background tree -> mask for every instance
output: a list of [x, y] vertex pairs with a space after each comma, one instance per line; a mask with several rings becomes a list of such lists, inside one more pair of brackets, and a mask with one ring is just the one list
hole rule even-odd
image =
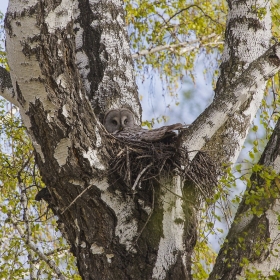
[[[176, 154], [182, 166], [162, 173], [142, 183], [142, 187], [136, 184], [134, 193], [124, 176], [113, 173], [111, 163], [123, 155], [127, 166], [131, 161], [135, 147], [121, 143], [108, 135], [101, 123], [106, 111], [111, 108], [127, 107], [133, 111], [141, 124], [141, 110], [136, 87], [122, 3], [117, 2], [82, 1], [41, 2], [12, 0], [6, 15], [6, 40], [11, 81], [5, 68], [1, 70], [1, 94], [18, 107], [35, 149], [34, 153], [41, 175], [51, 195], [43, 196], [55, 215], [61, 232], [67, 240], [76, 259], [79, 273], [83, 279], [192, 279], [191, 268], [200, 217], [205, 215], [205, 207], [209, 210], [209, 199], [221, 195], [219, 186], [211, 186], [207, 189], [201, 189], [216, 180], [203, 182], [203, 178], [211, 178], [216, 177], [235, 161], [245, 140], [251, 122], [261, 102], [265, 89], [270, 87], [264, 82], [279, 70], [279, 44], [271, 46], [271, 3], [262, 1], [228, 1], [229, 8], [222, 64], [213, 102], [188, 128], [181, 131]], [[198, 43], [207, 50], [212, 50], [211, 46], [222, 46], [216, 39], [222, 34], [223, 18], [212, 7], [225, 8], [221, 3], [195, 2], [188, 4], [182, 1], [143, 3], [126, 3], [128, 23], [133, 25], [130, 35], [135, 53], [133, 57], [139, 59], [136, 66], [150, 65], [159, 71], [169, 90], [180, 77], [183, 69], [190, 70], [196, 53], [187, 51], [194, 49], [187, 40]], [[43, 186], [36, 176], [36, 168], [29, 148], [22, 150], [27, 138], [20, 132], [15, 143], [11, 143], [2, 157], [7, 166], [1, 180], [9, 198], [3, 204], [2, 208], [5, 227], [4, 235], [14, 236], [12, 225], [22, 237], [20, 242], [16, 239], [4, 253], [7, 260], [2, 266], [2, 274], [14, 271], [14, 277], [21, 277], [26, 273], [35, 278], [35, 274], [65, 279], [76, 272], [71, 265], [61, 273], [61, 266], [69, 256], [65, 252], [67, 246], [59, 234], [56, 241], [49, 237], [54, 250], [46, 252], [43, 243], [38, 237], [38, 219], [45, 210], [34, 206], [35, 189]], [[235, 279], [237, 274], [256, 273], [252, 267], [253, 262], [266, 260], [277, 240], [270, 237], [269, 222], [276, 223], [277, 209], [267, 218], [277, 198], [277, 154], [277, 145], [271, 140], [266, 152], [276, 147], [269, 159], [262, 158], [260, 163], [271, 167], [275, 162], [274, 171], [260, 167], [253, 169], [265, 180], [252, 187], [243, 201], [247, 207], [240, 206], [236, 222], [230, 233], [228, 246], [233, 246], [238, 257], [229, 255], [227, 264], [221, 269], [225, 255], [233, 250], [223, 249], [211, 276], [217, 276]], [[259, 218], [256, 240], [263, 242], [265, 252], [253, 246], [241, 246], [253, 242], [244, 238]], [[12, 110], [3, 121], [6, 135], [15, 128]], [[21, 266], [23, 253], [27, 249], [30, 267], [28, 272]], [[133, 176], [134, 184], [154, 161], [149, 162]], [[54, 253], [62, 259], [54, 261], [47, 257]], [[260, 271], [266, 275], [275, 274], [272, 265], [269, 271]], [[46, 231], [48, 224], [53, 218], [43, 224]], [[278, 131], [276, 127], [272, 140]], [[6, 157], [9, 151], [13, 157]], [[266, 190], [272, 184], [272, 190]], [[48, 214], [43, 220], [49, 219]]]

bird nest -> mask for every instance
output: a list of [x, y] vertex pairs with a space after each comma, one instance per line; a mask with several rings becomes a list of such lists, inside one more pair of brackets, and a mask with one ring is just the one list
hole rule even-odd
[[217, 183], [218, 174], [217, 173], [217, 167], [207, 152], [199, 151], [191, 162], [189, 159], [189, 154], [186, 148], [178, 148], [178, 139], [177, 135], [167, 142], [162, 141], [156, 142], [137, 141], [124, 138], [117, 138], [110, 134], [108, 139], [111, 143], [106, 147], [111, 147], [108, 153], [112, 156], [112, 161], [110, 165], [110, 174], [116, 175], [123, 180], [128, 187], [132, 189], [133, 192], [137, 192], [137, 188], [141, 188], [142, 183], [147, 182], [153, 179], [158, 179], [164, 175], [172, 177], [175, 173], [181, 176], [186, 180], [193, 183], [197, 190], [203, 194], [203, 196], [209, 197]]

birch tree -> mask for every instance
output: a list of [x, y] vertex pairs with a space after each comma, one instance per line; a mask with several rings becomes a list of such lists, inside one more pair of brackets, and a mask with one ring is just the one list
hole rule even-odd
[[[228, 9], [223, 56], [213, 101], [190, 126], [179, 132], [177, 151], [181, 166], [150, 179], [141, 188], [138, 184], [135, 193], [123, 178], [118, 178], [113, 174], [111, 164], [118, 155], [125, 152], [129, 160], [129, 146], [120, 146], [113, 141], [101, 123], [107, 110], [114, 108], [129, 108], [135, 115], [137, 122], [141, 124], [141, 108], [136, 85], [130, 45], [124, 17], [124, 9], [122, 1], [92, 1], [78, 0], [64, 1], [10, 0], [5, 22], [7, 55], [10, 71], [1, 68], [1, 95], [19, 108], [21, 117], [33, 144], [36, 162], [47, 189], [44, 198], [57, 218], [58, 227], [70, 246], [70, 250], [76, 258], [78, 271], [82, 279], [192, 279], [192, 258], [197, 239], [197, 226], [204, 207], [208, 207], [207, 198], [198, 183], [186, 176], [199, 160], [203, 153], [207, 152], [206, 172], [202, 176], [214, 176], [209, 161], [215, 168], [214, 177], [224, 175], [225, 168], [235, 162], [242, 148], [250, 126], [262, 101], [268, 80], [278, 73], [280, 66], [280, 44], [272, 42], [271, 1], [228, 1]], [[255, 172], [224, 246], [219, 255], [210, 279], [235, 279], [249, 275], [277, 276], [278, 216], [277, 196], [278, 184], [278, 131], [278, 123]], [[68, 277], [44, 251], [30, 239], [26, 194], [22, 190], [21, 198], [26, 230], [16, 218], [11, 208], [7, 207], [6, 214], [30, 252], [30, 259], [39, 258], [45, 262], [56, 278], [64, 279]], [[174, 43], [163, 46], [151, 47], [134, 54], [134, 58], [166, 50], [180, 54], [186, 53], [186, 42]], [[185, 7], [184, 12], [199, 7], [200, 1]], [[146, 169], [142, 168], [135, 176], [137, 180]], [[211, 41], [216, 36], [212, 35], [202, 39]], [[30, 272], [36, 271], [37, 267], [31, 267]], [[19, 189], [23, 186], [18, 177]], [[216, 192], [214, 184], [211, 196]], [[31, 280], [36, 276], [30, 273]], [[264, 247], [254, 246], [258, 243]], [[167, 25], [171, 22], [165, 19]], [[258, 197], [251, 198], [257, 193]]]

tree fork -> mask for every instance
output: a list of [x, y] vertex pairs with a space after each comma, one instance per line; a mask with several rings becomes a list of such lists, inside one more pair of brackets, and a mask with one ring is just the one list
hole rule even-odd
[[[108, 150], [107, 133], [99, 121], [108, 109], [126, 107], [132, 110], [140, 122], [140, 107], [134, 77], [131, 56], [123, 16], [122, 2], [113, 1], [61, 1], [55, 4], [51, 1], [41, 2], [34, 0], [25, 1], [11, 0], [5, 20], [7, 35], [7, 50], [14, 92], [7, 86], [2, 92], [18, 105], [24, 122], [32, 139], [39, 168], [52, 197], [50, 205], [59, 218], [59, 227], [71, 246], [71, 250], [77, 258], [79, 271], [83, 279], [182, 279], [191, 279], [191, 257], [196, 239], [196, 223], [197, 209], [187, 202], [193, 198], [191, 193], [186, 193], [184, 178], [174, 174], [169, 178], [163, 176], [159, 184], [143, 186], [134, 195], [121, 179], [110, 177], [108, 171], [112, 157]], [[183, 132], [182, 145], [197, 153], [233, 113], [251, 101], [250, 89], [257, 87], [262, 88], [264, 82], [279, 70], [279, 43], [270, 51], [252, 62], [245, 72], [246, 81], [241, 78], [224, 90], [229, 96], [218, 95], [213, 102], [191, 127]], [[226, 107], [225, 99], [231, 103]]]

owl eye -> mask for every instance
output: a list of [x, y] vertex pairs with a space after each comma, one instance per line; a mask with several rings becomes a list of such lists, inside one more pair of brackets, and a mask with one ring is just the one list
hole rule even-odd
[[126, 118], [124, 121], [125, 126], [128, 122], [128, 120]]
[[118, 125], [117, 121], [116, 120], [112, 120], [112, 124], [114, 125]]

